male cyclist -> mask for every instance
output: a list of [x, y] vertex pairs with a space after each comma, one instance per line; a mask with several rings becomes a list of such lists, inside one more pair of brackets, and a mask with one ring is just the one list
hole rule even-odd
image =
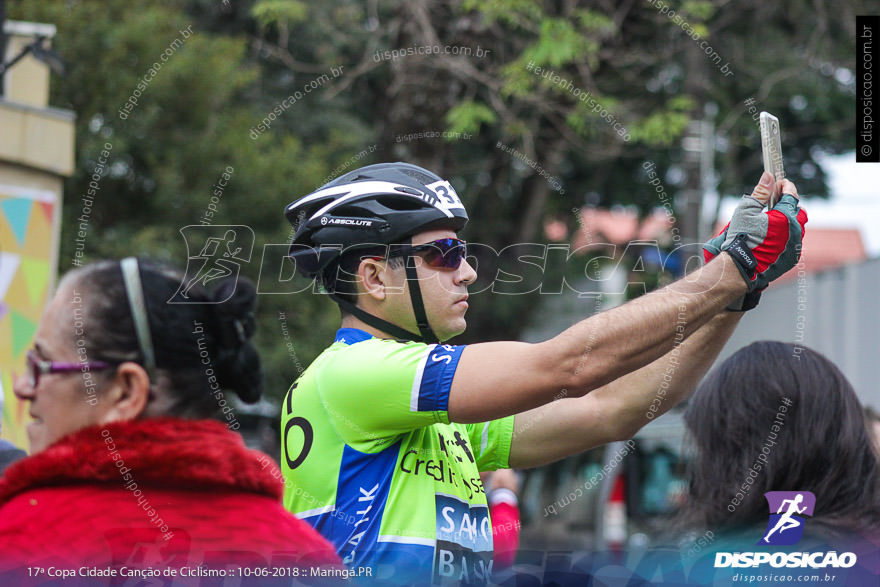
[[683, 280], [577, 323], [551, 340], [538, 344], [498, 342], [456, 346], [441, 343], [466, 330], [467, 288], [477, 276], [457, 235], [469, 218], [452, 185], [430, 171], [402, 162], [367, 166], [344, 175], [287, 206], [286, 216], [297, 228], [290, 251], [299, 272], [318, 279], [342, 311], [342, 326], [333, 342], [294, 383], [285, 400], [282, 418], [282, 469], [286, 478], [285, 507], [311, 524], [334, 544], [343, 561], [363, 576], [382, 577], [401, 583], [455, 580], [481, 584], [491, 575], [492, 529], [479, 472], [509, 467], [524, 468], [546, 463], [616, 440], [631, 438], [639, 428], [686, 397], [712, 363], [742, 315], [724, 308], [748, 309], [756, 304], [759, 290], [797, 263], [806, 215], [798, 206], [794, 184], [780, 182], [785, 195], [771, 213], [761, 211], [774, 185], [769, 173], [737, 209], [728, 229], [705, 245], [706, 264]]

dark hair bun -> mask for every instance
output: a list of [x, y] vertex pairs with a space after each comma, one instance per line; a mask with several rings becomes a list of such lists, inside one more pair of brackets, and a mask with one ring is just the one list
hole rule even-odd
[[254, 313], [257, 303], [257, 293], [255, 285], [246, 277], [224, 279], [216, 287], [212, 293], [217, 354], [215, 364], [220, 385], [224, 388], [232, 390], [246, 403], [254, 403], [260, 398], [263, 382], [259, 356], [251, 341], [256, 329]]

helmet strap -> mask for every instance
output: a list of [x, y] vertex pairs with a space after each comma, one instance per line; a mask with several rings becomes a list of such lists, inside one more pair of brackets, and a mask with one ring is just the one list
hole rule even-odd
[[[409, 285], [411, 303], [416, 321], [420, 334], [418, 335], [369, 313], [330, 291], [328, 296], [335, 301], [339, 306], [365, 323], [391, 335], [401, 340], [412, 340], [432, 344], [440, 342], [429, 324], [421, 292], [416, 268], [413, 255], [407, 250], [404, 256], [407, 281]], [[407, 248], [412, 245], [401, 245]]]
[[414, 255], [410, 253], [411, 244], [397, 245], [403, 249], [406, 275], [409, 286], [411, 302], [418, 329], [420, 334], [418, 335], [369, 313], [341, 297], [336, 295], [335, 291], [329, 291], [328, 295], [342, 308], [365, 323], [391, 335], [400, 340], [410, 340], [433, 344], [438, 343], [439, 339], [430, 327], [421, 293]]
[[428, 343], [438, 343], [439, 341], [437, 337], [429, 325], [420, 289], [418, 277], [413, 254], [407, 253], [405, 260], [405, 269], [410, 292], [410, 296], [416, 321], [420, 332], [422, 341]]
[[367, 324], [394, 336], [400, 340], [409, 340], [420, 341], [420, 336], [415, 334], [392, 323], [386, 321], [368, 313], [350, 302], [338, 296], [334, 293], [329, 293], [329, 297], [348, 312]]

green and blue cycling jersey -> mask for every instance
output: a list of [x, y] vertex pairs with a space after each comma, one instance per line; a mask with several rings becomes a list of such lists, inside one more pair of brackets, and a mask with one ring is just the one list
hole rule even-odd
[[285, 477], [284, 505], [288, 510], [309, 523], [333, 544], [346, 566], [372, 567], [373, 575], [401, 583], [454, 580], [482, 584], [491, 575], [492, 529], [479, 472], [507, 467], [513, 431], [513, 416], [485, 423], [471, 424], [450, 423], [447, 412], [450, 387], [464, 346], [439, 345], [378, 339], [358, 329], [340, 328], [334, 341], [293, 384], [283, 404], [281, 468]]

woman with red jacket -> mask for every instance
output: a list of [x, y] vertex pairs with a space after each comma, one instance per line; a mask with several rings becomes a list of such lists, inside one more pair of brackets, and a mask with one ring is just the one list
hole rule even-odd
[[212, 294], [198, 284], [181, 293], [183, 274], [129, 257], [121, 262], [103, 261], [73, 271], [64, 277], [36, 332], [33, 350], [28, 353], [28, 373], [15, 382], [15, 396], [28, 403], [33, 422], [27, 428], [33, 455], [12, 465], [0, 481], [0, 582], [30, 564], [88, 574], [90, 569], [141, 569], [174, 572], [177, 578], [228, 567], [310, 568], [340, 564], [331, 546], [308, 525], [286, 512], [280, 503], [282, 488], [276, 466], [261, 453], [247, 449], [235, 431], [240, 425], [224, 392], [235, 392], [245, 403], [258, 400], [262, 385], [259, 358], [250, 340], [254, 332], [255, 288], [246, 280], [222, 282]]

